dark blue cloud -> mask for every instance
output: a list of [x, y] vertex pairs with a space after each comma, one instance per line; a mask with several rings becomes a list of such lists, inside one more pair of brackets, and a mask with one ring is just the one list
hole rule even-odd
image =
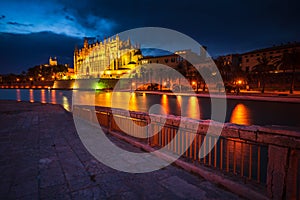
[[[235, 0], [219, 1], [215, 0], [207, 1], [184, 1], [166, 0], [157, 2], [148, 0], [136, 0], [118, 1], [96, 0], [78, 1], [64, 0], [44, 1], [40, 2], [20, 0], [0, 1], [0, 31], [8, 33], [16, 33], [9, 36], [0, 35], [0, 55], [6, 54], [0, 60], [5, 63], [6, 71], [18, 70], [23, 66], [28, 66], [32, 64], [38, 64], [50, 56], [60, 55], [71, 58], [75, 43], [82, 43], [82, 37], [96, 37], [101, 39], [129, 29], [147, 26], [163, 27], [173, 29], [188, 35], [203, 45], [207, 46], [210, 54], [215, 56], [222, 54], [243, 52], [254, 49], [292, 41], [299, 40], [300, 30], [299, 22], [300, 16], [300, 2], [296, 0], [283, 1], [279, 0], [259, 0], [245, 1]], [[18, 63], [6, 52], [4, 44], [15, 50], [10, 52], [13, 56], [15, 51], [23, 58]], [[28, 53], [17, 49], [21, 43], [25, 49], [31, 49]], [[47, 34], [56, 39], [48, 40], [42, 36]], [[35, 41], [29, 44], [25, 40]], [[15, 24], [6, 24], [9, 22], [15, 22]], [[25, 59], [22, 53], [27, 55]]]
[[57, 57], [59, 62], [64, 63], [72, 64], [73, 60], [73, 53], [75, 45], [78, 44], [80, 45], [82, 41], [80, 39], [76, 38], [69, 37], [64, 35], [60, 35], [49, 32], [39, 32], [41, 33], [26, 34], [22, 34], [0, 33], [0, 58], [1, 62], [0, 69], [0, 74], [13, 72], [14, 73], [18, 73], [31, 67], [37, 65], [47, 63], [50, 56], [54, 57], [55, 56]]
[[16, 22], [12, 22], [11, 21], [7, 22], [8, 25], [19, 26], [25, 26], [26, 27], [33, 26], [33, 24], [25, 24]]

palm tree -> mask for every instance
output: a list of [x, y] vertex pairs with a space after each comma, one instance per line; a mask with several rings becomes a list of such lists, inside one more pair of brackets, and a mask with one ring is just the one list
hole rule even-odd
[[288, 70], [292, 70], [290, 88], [290, 94], [293, 94], [294, 89], [295, 85], [296, 69], [299, 68], [300, 68], [300, 52], [294, 49], [290, 52], [284, 53], [280, 60], [278, 60], [277, 64], [279, 68], [283, 70], [285, 74], [287, 71]]
[[232, 74], [232, 64], [227, 61], [222, 57], [218, 57], [215, 61], [217, 67], [220, 72], [221, 75], [224, 81], [227, 82], [229, 81], [230, 82]]
[[261, 93], [264, 93], [265, 89], [265, 80], [269, 71], [273, 70], [274, 66], [270, 64], [271, 60], [269, 60], [266, 56], [262, 56], [258, 58], [257, 59], [258, 63], [257, 65], [253, 67], [252, 72], [256, 73], [258, 74], [259, 86], [261, 82]]

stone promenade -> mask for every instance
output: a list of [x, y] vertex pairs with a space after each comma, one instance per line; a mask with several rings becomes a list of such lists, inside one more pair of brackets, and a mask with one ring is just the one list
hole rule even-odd
[[[117, 171], [108, 167], [94, 159], [87, 151], [82, 144], [76, 132], [73, 120], [72, 115], [64, 110], [61, 106], [56, 105], [9, 101], [0, 101], [0, 199], [117, 199], [239, 199], [239, 197], [201, 178], [174, 166], [170, 166], [155, 172], [140, 174], [134, 174]], [[109, 136], [112, 141], [126, 150], [136, 152], [142, 152], [140, 149], [136, 148], [125, 142]]]

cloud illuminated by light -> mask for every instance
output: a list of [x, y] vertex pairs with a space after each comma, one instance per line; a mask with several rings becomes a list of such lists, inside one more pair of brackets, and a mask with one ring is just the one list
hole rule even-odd
[[62, 4], [51, 2], [41, 2], [43, 3], [16, 1], [0, 2], [0, 32], [24, 34], [48, 31], [58, 34], [64, 34], [73, 37], [85, 37], [89, 36], [91, 37], [108, 35], [116, 25], [114, 21], [90, 14], [83, 16], [78, 15], [77, 11], [67, 10]]

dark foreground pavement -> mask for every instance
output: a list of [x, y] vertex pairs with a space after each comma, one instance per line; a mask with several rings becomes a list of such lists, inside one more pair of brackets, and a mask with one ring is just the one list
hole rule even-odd
[[[71, 114], [66, 112], [61, 106], [45, 104], [9, 101], [0, 101], [0, 199], [238, 199], [237, 196], [197, 176], [191, 174], [174, 166], [170, 166], [155, 172], [140, 174], [134, 174], [117, 171], [108, 167], [94, 159], [87, 151], [82, 144], [77, 134]], [[126, 150], [137, 152], [141, 152], [141, 150], [110, 136], [110, 139]]]

